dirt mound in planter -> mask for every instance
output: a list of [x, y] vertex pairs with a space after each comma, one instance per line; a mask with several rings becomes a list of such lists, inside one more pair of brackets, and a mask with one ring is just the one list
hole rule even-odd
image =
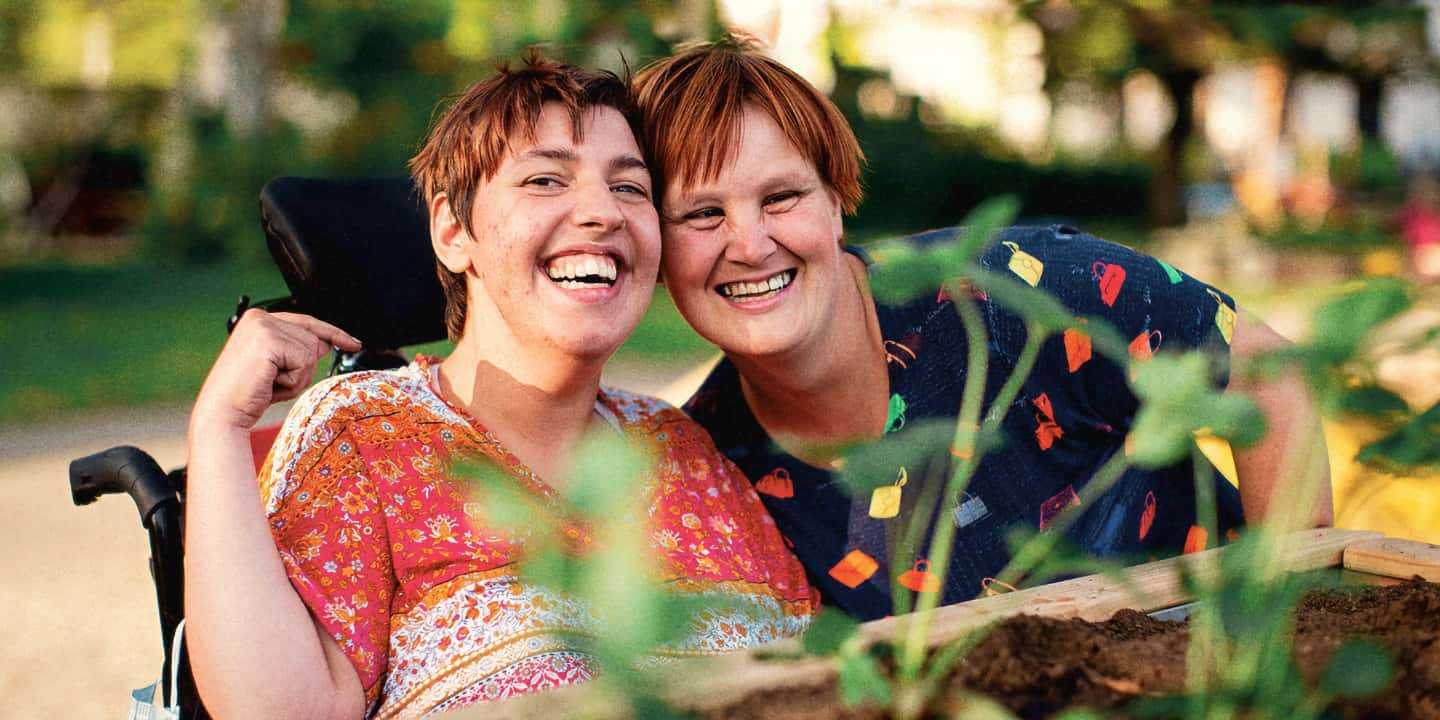
[[[1082, 706], [1117, 710], [1140, 697], [1175, 693], [1183, 690], [1189, 632], [1185, 623], [1156, 620], [1134, 610], [1123, 610], [1101, 623], [1021, 615], [998, 624], [951, 676], [942, 697], [954, 697], [961, 688], [986, 694], [1024, 718], [1045, 718], [1071, 707]], [[1368, 636], [1390, 650], [1396, 674], [1390, 687], [1372, 700], [1348, 702], [1334, 708], [1340, 717], [1440, 719], [1440, 585], [1417, 580], [1392, 586], [1318, 591], [1307, 594], [1296, 610], [1294, 651], [1297, 666], [1310, 684], [1315, 683], [1336, 649], [1351, 637]], [[845, 711], [832, 688], [773, 688], [707, 717], [735, 720], [742, 718], [884, 718], [875, 709]], [[948, 708], [937, 709], [936, 717], [949, 717]]]
[[[1183, 690], [1188, 629], [1184, 623], [1160, 621], [1128, 609], [1101, 623], [1018, 615], [1000, 624], [969, 656], [951, 680], [951, 690], [960, 686], [988, 694], [1023, 717], [1046, 717], [1073, 705], [1116, 709], [1138, 697], [1173, 693]], [[1418, 580], [1394, 586], [1312, 592], [1306, 595], [1296, 610], [1294, 650], [1296, 664], [1309, 683], [1315, 683], [1333, 654], [1346, 640], [1358, 636], [1371, 637], [1390, 650], [1396, 672], [1391, 687], [1374, 699], [1347, 703], [1336, 708], [1342, 716], [1372, 718], [1440, 718], [1440, 586]]]

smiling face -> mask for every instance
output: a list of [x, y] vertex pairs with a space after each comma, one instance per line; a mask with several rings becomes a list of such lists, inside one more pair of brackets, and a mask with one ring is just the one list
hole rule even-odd
[[618, 111], [601, 105], [584, 111], [581, 138], [572, 137], [570, 117], [562, 106], [547, 102], [536, 121], [533, 140], [512, 137], [509, 150], [494, 175], [476, 189], [470, 218], [473, 238], [453, 218], [444, 194], [432, 200], [432, 240], [438, 257], [449, 270], [466, 275], [468, 308], [464, 334], [488, 345], [522, 352], [551, 349], [583, 359], [603, 359], [614, 352], [639, 322], [653, 293], [660, 252], [658, 218], [650, 196], [651, 180], [630, 127]]
[[767, 113], [747, 104], [743, 115], [741, 136], [733, 159], [723, 166], [715, 178], [691, 183], [681, 176], [669, 184], [663, 204], [665, 217], [663, 271], [667, 289], [681, 312], [695, 330], [731, 356], [760, 357], [789, 352], [821, 352], [845, 284], [852, 282], [844, 263], [841, 245], [841, 209], [835, 193], [822, 181], [814, 165], [794, 147]]

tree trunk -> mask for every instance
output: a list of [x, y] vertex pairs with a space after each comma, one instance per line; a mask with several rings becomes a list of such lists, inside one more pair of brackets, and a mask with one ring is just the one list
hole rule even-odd
[[285, 10], [284, 0], [240, 0], [224, 13], [223, 22], [230, 38], [223, 105], [227, 126], [240, 138], [253, 138], [258, 134], [267, 115], [271, 76], [270, 50], [283, 25]]
[[1201, 77], [1200, 72], [1189, 69], [1170, 69], [1158, 75], [1169, 92], [1175, 105], [1175, 120], [1152, 155], [1153, 176], [1149, 188], [1148, 212], [1151, 225], [1155, 227], [1181, 226], [1186, 220], [1182, 171], [1182, 160], [1185, 147], [1194, 130], [1194, 91]]
[[1358, 123], [1360, 133], [1363, 139], [1371, 140], [1379, 137], [1380, 127], [1380, 105], [1383, 86], [1383, 77], [1377, 74], [1361, 74], [1355, 77], [1358, 96]]

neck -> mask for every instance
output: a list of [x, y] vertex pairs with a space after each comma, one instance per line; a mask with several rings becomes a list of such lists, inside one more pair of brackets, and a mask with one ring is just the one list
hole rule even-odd
[[604, 358], [580, 358], [556, 351], [505, 352], [507, 348], [519, 350], [520, 343], [468, 331], [440, 366], [441, 388], [536, 474], [553, 485], [563, 484], [570, 456], [592, 422]]
[[852, 285], [847, 285], [830, 323], [810, 342], [786, 352], [763, 356], [728, 356], [739, 372], [742, 390], [754, 416], [768, 434], [794, 455], [817, 464], [830, 460], [836, 447], [883, 435], [889, 389], [883, 342], [862, 265]]

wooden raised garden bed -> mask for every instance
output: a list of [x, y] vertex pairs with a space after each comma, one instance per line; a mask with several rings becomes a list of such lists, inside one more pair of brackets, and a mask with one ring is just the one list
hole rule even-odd
[[[951, 676], [949, 687], [966, 687], [993, 696], [1024, 717], [1043, 717], [1067, 706], [1113, 707], [1132, 697], [1176, 692], [1184, 687], [1186, 625], [1151, 618], [1145, 614], [1189, 602], [1181, 573], [1213, 573], [1225, 548], [1129, 567], [1123, 579], [1092, 575], [944, 607], [934, 611], [928, 642], [932, 648], [954, 641], [975, 628], [1003, 621]], [[1440, 546], [1388, 538], [1374, 532], [1322, 529], [1295, 533], [1280, 563], [1283, 571], [1294, 573], [1344, 567], [1365, 583], [1388, 584], [1357, 601], [1352, 592], [1309, 595], [1298, 607], [1294, 648], [1302, 675], [1312, 679], [1341, 641], [1354, 634], [1374, 636], [1396, 659], [1398, 674], [1380, 705], [1368, 704], [1358, 717], [1440, 717], [1440, 584]], [[877, 710], [845, 710], [838, 701], [836, 664], [829, 658], [773, 659], [776, 654], [793, 653], [799, 645], [790, 641], [743, 653], [681, 663], [663, 695], [676, 710], [706, 718], [771, 718], [885, 717]], [[448, 718], [629, 717], [629, 712], [593, 684], [467, 709]], [[865, 623], [861, 631], [867, 642], [899, 639], [913, 615]], [[1400, 582], [1417, 576], [1431, 582]]]

